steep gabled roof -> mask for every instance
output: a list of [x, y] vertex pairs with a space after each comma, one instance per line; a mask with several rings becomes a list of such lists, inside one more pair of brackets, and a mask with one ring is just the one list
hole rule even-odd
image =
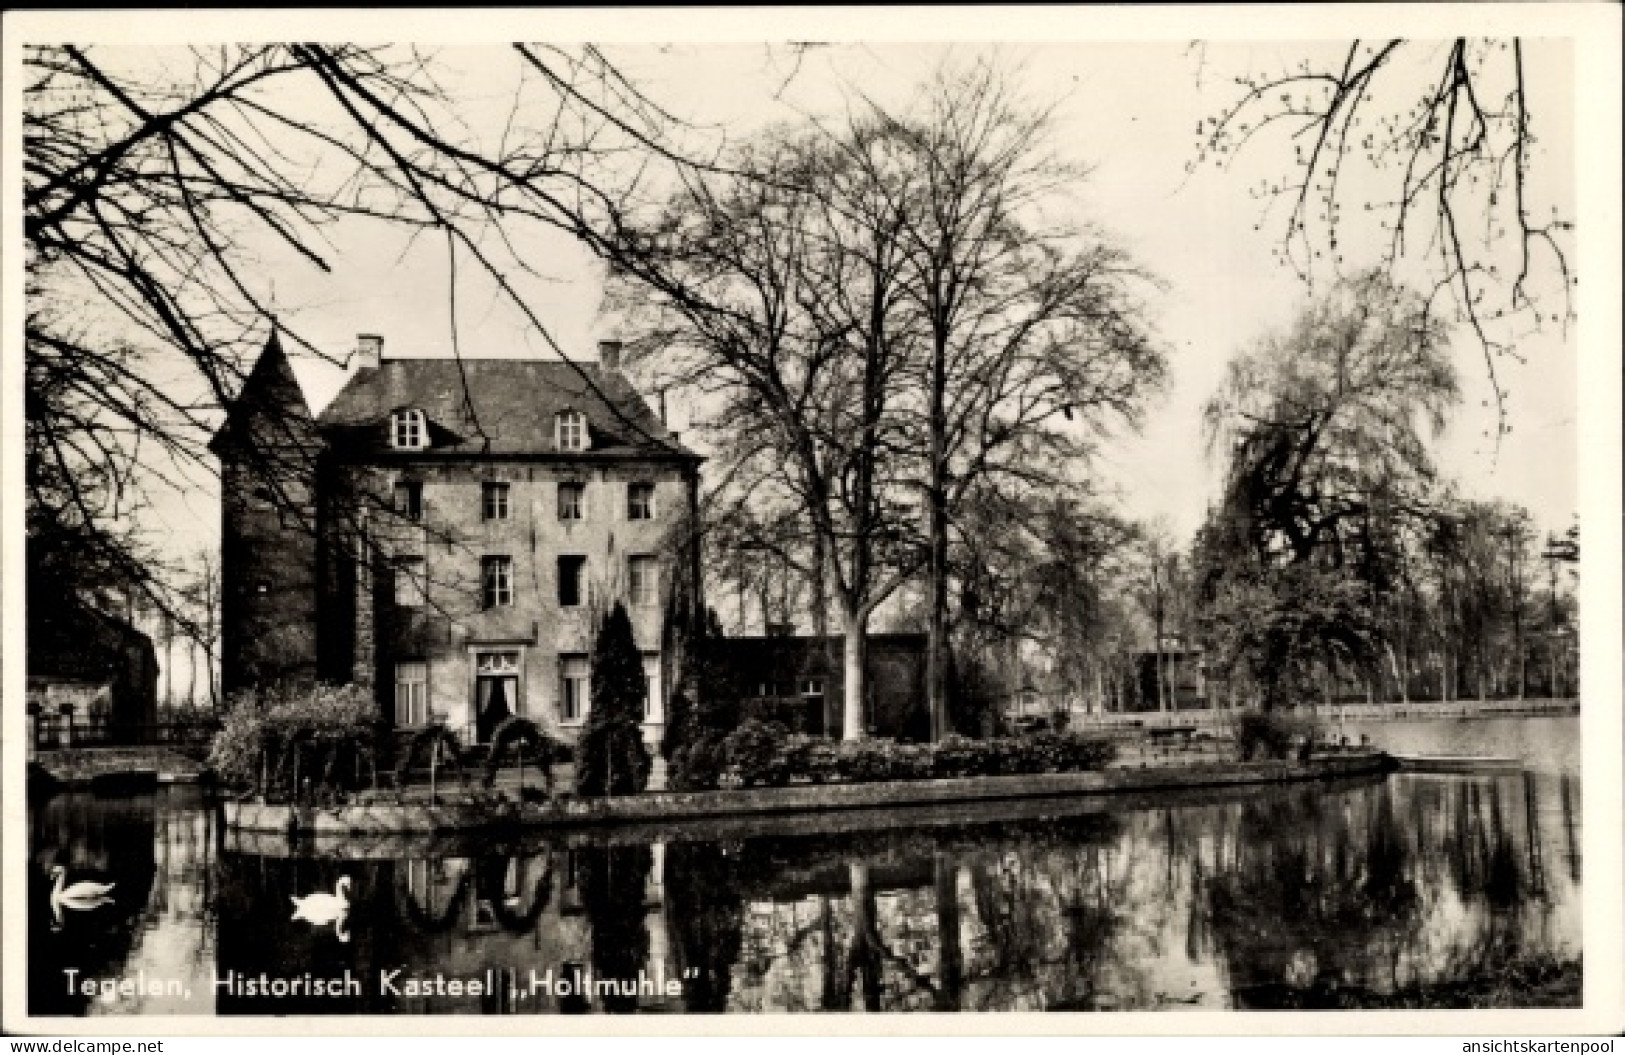
[[431, 446], [435, 452], [529, 455], [557, 452], [554, 431], [557, 413], [574, 409], [585, 416], [591, 441], [587, 456], [661, 456], [694, 459], [698, 456], [681, 445], [624, 377], [595, 363], [573, 364], [555, 360], [466, 359], [396, 359], [356, 372], [319, 417], [319, 425], [335, 446], [350, 452], [387, 448], [390, 414], [399, 409], [421, 409], [428, 420]]

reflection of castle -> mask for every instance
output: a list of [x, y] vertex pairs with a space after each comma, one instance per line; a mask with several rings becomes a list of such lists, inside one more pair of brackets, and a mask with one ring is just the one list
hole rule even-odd
[[[116, 800], [60, 795], [33, 814], [29, 957], [32, 1009], [43, 1014], [156, 1011], [160, 1003], [64, 1001], [62, 966], [100, 974], [187, 977], [197, 997], [175, 1011], [241, 1014], [561, 1012], [626, 1009], [688, 1011], [963, 1010], [1306, 1006], [1427, 994], [1437, 1002], [1465, 1001], [1476, 980], [1548, 961], [1577, 967], [1580, 950], [1580, 795], [1574, 774], [1525, 774], [1478, 779], [1399, 776], [1317, 787], [1217, 791], [1110, 814], [811, 834], [602, 846], [495, 847], [472, 854], [381, 859], [214, 854], [211, 813], [168, 797]], [[680, 998], [509, 997], [532, 972], [623, 980], [659, 973], [682, 982]], [[46, 872], [56, 862], [118, 884], [118, 904], [84, 925], [51, 931]], [[337, 976], [348, 970], [367, 984], [354, 998], [268, 998], [206, 990], [216, 975]], [[379, 971], [467, 979], [507, 970], [496, 995], [388, 997], [376, 985]], [[348, 943], [327, 926], [292, 919], [292, 898], [333, 889], [341, 876], [351, 877]]]

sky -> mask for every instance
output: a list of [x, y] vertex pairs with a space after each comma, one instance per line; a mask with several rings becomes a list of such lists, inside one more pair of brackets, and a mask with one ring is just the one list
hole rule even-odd
[[[995, 55], [1035, 104], [1054, 104], [1054, 147], [1093, 171], [1076, 189], [1076, 206], [1164, 283], [1149, 299], [1151, 323], [1169, 351], [1171, 385], [1147, 410], [1143, 430], [1111, 435], [1088, 474], [1129, 516], [1161, 523], [1181, 542], [1188, 541], [1215, 495], [1221, 466], [1204, 451], [1199, 408], [1218, 386], [1229, 358], [1266, 333], [1287, 326], [1309, 291], [1274, 255], [1282, 230], [1246, 192], [1260, 178], [1282, 173], [1281, 146], [1260, 145], [1228, 171], [1207, 165], [1190, 174], [1198, 123], [1235, 97], [1234, 76], [1249, 70], [1273, 70], [1306, 51], [1337, 54], [1342, 44], [1211, 44], [1199, 52], [1184, 43], [969, 46], [843, 45], [805, 50], [756, 44], [609, 47], [611, 61], [665, 108], [693, 123], [700, 138], [739, 140], [774, 122], [836, 116], [859, 92], [889, 106], [901, 105], [939, 63]], [[1512, 432], [1499, 440], [1481, 351], [1459, 336], [1454, 349], [1465, 397], [1436, 450], [1441, 469], [1471, 495], [1504, 497], [1529, 506], [1541, 531], [1566, 528], [1577, 511], [1576, 422], [1577, 358], [1574, 338], [1549, 329], [1519, 346], [1526, 362], [1499, 364]], [[265, 280], [280, 317], [340, 362], [360, 332], [382, 334], [390, 356], [449, 356], [451, 321], [446, 244], [358, 223], [330, 233], [330, 274], [267, 260]], [[591, 359], [596, 338], [616, 335], [615, 322], [599, 316], [601, 270], [577, 245], [557, 235], [527, 242], [527, 256], [544, 275], [525, 286], [527, 299], [568, 355]], [[1527, 62], [1541, 141], [1535, 155], [1533, 196], [1573, 213], [1571, 62], [1566, 47], [1532, 45]], [[552, 356], [551, 347], [463, 263], [455, 301], [458, 344], [465, 356]], [[441, 53], [451, 89], [470, 100], [463, 116], [473, 126], [499, 121], [517, 70], [509, 48], [447, 48]], [[160, 504], [170, 543], [182, 549], [210, 545], [218, 524], [217, 499], [204, 480], [195, 490]], [[346, 376], [334, 363], [296, 357], [295, 368], [314, 407], [325, 405]], [[1344, 245], [1349, 269], [1375, 260], [1377, 237]], [[674, 427], [685, 428], [687, 408], [673, 400]]]

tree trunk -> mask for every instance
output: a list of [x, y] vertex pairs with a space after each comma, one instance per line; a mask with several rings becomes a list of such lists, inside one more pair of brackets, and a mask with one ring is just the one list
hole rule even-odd
[[936, 908], [940, 967], [936, 1011], [956, 1011], [960, 1009], [964, 981], [960, 918], [957, 887], [958, 867], [950, 854], [939, 852], [934, 859], [934, 889]]
[[927, 691], [931, 739], [936, 742], [949, 732], [946, 702], [948, 535], [945, 470], [946, 416], [946, 341], [939, 335], [934, 343], [931, 370], [931, 401], [929, 413], [929, 574], [929, 611], [927, 657]]
[[866, 678], [865, 666], [867, 613], [856, 615], [849, 613], [843, 651], [843, 717], [842, 740], [855, 741], [866, 739], [867, 733]]

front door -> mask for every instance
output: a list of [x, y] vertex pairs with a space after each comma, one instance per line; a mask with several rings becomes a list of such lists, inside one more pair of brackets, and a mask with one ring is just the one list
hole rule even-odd
[[489, 742], [493, 732], [500, 724], [518, 711], [518, 654], [513, 652], [479, 653], [476, 673], [475, 694], [476, 741], [482, 743]]

